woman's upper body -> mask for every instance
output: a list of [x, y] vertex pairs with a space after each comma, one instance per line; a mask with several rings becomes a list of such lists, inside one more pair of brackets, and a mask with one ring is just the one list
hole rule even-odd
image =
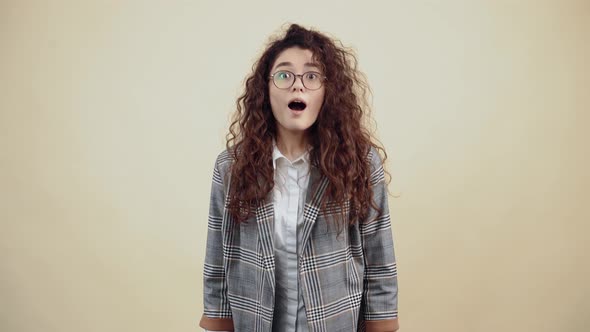
[[[211, 330], [270, 331], [292, 314], [274, 301], [302, 304], [282, 286], [296, 278], [296, 289], [302, 299], [307, 327], [311, 331], [365, 330], [370, 331], [397, 331], [397, 274], [382, 157], [364, 124], [367, 109], [363, 103], [367, 87], [356, 67], [356, 58], [323, 34], [292, 25], [284, 37], [271, 43], [255, 66], [253, 74], [247, 79], [245, 93], [238, 99], [237, 111], [228, 136], [227, 149], [218, 156], [215, 166], [212, 187], [204, 278], [205, 311], [200, 325]], [[290, 223], [297, 225], [294, 232], [280, 223], [285, 214], [285, 204], [281, 205], [278, 174], [275, 155], [278, 150], [289, 163], [306, 155], [309, 171], [304, 188], [305, 205], [291, 213]], [[295, 259], [287, 254], [293, 252], [293, 242], [297, 247]], [[291, 246], [285, 246], [284, 238]]]
[[[323, 176], [316, 165], [311, 164], [310, 183], [318, 182], [320, 190], [312, 192], [308, 187], [301, 230], [301, 253], [298, 258], [300, 287], [307, 316], [309, 331], [344, 331], [361, 330], [365, 325], [367, 331], [394, 331], [397, 327], [397, 273], [384, 175], [381, 160], [375, 150], [371, 150], [368, 160], [372, 168], [372, 191], [381, 212], [371, 208], [369, 215], [371, 222], [355, 223], [341, 230], [333, 224], [333, 218], [341, 212], [350, 213], [348, 209], [340, 210], [336, 204], [329, 202], [327, 208], [321, 208], [320, 204], [328, 184], [327, 177]], [[204, 279], [205, 311], [200, 326], [211, 330], [260, 331], [272, 331], [276, 289], [274, 238], [275, 217], [272, 197], [256, 208], [255, 215], [244, 222], [236, 223], [227, 212], [226, 201], [231, 180], [229, 176], [232, 160], [226, 150], [217, 159], [213, 178]]]

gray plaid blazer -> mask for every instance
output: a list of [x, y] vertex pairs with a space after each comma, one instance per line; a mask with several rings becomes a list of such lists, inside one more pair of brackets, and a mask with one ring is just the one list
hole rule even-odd
[[[377, 216], [377, 211], [370, 207], [368, 220], [374, 220], [369, 223], [357, 223], [338, 233], [333, 223], [327, 223], [328, 215], [341, 212], [338, 206], [328, 204], [326, 210], [321, 210], [319, 204], [329, 182], [312, 161], [310, 169], [310, 185], [307, 193], [302, 231], [302, 252], [299, 258], [299, 277], [310, 331], [324, 332], [347, 331], [394, 331], [398, 330], [397, 283], [397, 271], [382, 159], [373, 147], [366, 159], [371, 165], [371, 176], [370, 181], [374, 198], [382, 213]], [[199, 325], [208, 330], [216, 330], [246, 332], [272, 331], [275, 284], [275, 271], [273, 241], [274, 216], [272, 196], [256, 208], [255, 217], [245, 223], [235, 223], [230, 216], [227, 207], [230, 178], [231, 155], [226, 150], [217, 157], [213, 173], [204, 272], [204, 312]], [[310, 193], [313, 181], [319, 181], [316, 192]]]

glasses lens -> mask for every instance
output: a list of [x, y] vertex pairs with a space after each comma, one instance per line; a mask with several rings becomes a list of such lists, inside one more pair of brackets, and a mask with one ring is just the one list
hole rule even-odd
[[295, 77], [293, 73], [286, 71], [279, 71], [274, 74], [273, 77], [274, 84], [279, 88], [282, 89], [286, 89], [292, 86]]
[[319, 73], [315, 72], [308, 72], [304, 74], [302, 79], [303, 79], [304, 86], [308, 89], [313, 90], [319, 89], [321, 87], [322, 83], [321, 77]]

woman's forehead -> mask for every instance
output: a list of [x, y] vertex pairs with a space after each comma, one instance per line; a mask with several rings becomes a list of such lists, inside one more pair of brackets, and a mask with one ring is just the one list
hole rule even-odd
[[284, 67], [285, 69], [294, 68], [315, 69], [320, 69], [320, 64], [314, 59], [313, 52], [310, 50], [297, 47], [292, 47], [282, 51], [277, 57], [273, 65], [273, 69], [279, 69], [279, 67]]

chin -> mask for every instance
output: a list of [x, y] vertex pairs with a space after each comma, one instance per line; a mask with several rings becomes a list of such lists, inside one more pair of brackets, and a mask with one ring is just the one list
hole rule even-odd
[[285, 125], [283, 123], [282, 127], [288, 131], [295, 132], [303, 132], [310, 128], [311, 127], [311, 123], [310, 125], [296, 125], [298, 124], [287, 125], [289, 124]]
[[307, 131], [310, 127], [287, 127], [285, 128], [289, 131], [296, 132], [303, 132]]

